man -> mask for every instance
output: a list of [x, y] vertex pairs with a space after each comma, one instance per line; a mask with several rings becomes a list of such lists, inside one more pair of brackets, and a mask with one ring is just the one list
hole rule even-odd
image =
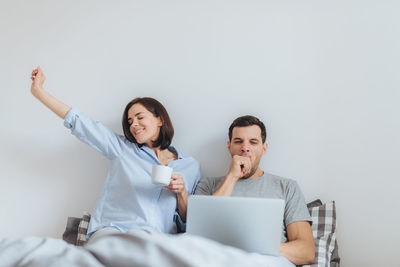
[[296, 182], [292, 180], [265, 173], [260, 169], [259, 164], [262, 156], [266, 153], [268, 146], [266, 142], [266, 130], [264, 125], [258, 118], [251, 116], [243, 116], [234, 120], [229, 129], [229, 140], [227, 143], [228, 149], [232, 156], [232, 160], [229, 171], [225, 176], [217, 178], [209, 178], [201, 179], [196, 188], [195, 194], [222, 196], [237, 196], [271, 198], [277, 198], [285, 200], [284, 221], [284, 226], [281, 239], [280, 254], [290, 260], [293, 264], [298, 265], [309, 264], [314, 261], [315, 252], [314, 241], [310, 225], [311, 219], [303, 196]]

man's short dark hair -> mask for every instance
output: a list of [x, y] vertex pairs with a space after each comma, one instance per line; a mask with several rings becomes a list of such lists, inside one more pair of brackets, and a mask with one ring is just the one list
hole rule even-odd
[[156, 117], [160, 118], [162, 122], [160, 129], [159, 135], [157, 140], [153, 142], [153, 147], [160, 147], [161, 149], [165, 149], [169, 147], [172, 141], [174, 133], [174, 129], [172, 123], [168, 114], [164, 106], [158, 101], [153, 98], [147, 97], [142, 98], [138, 97], [129, 102], [125, 108], [122, 119], [122, 124], [125, 137], [131, 142], [136, 143], [140, 147], [144, 144], [138, 144], [136, 140], [130, 131], [130, 125], [128, 121], [128, 111], [133, 105], [138, 103], [142, 105], [150, 112]]
[[256, 125], [260, 127], [261, 131], [262, 142], [265, 143], [267, 135], [266, 129], [264, 123], [261, 121], [256, 117], [249, 115], [245, 115], [247, 116], [242, 116], [235, 119], [232, 123], [229, 128], [229, 139], [231, 142], [232, 138], [232, 132], [235, 127], [245, 127], [249, 126]]

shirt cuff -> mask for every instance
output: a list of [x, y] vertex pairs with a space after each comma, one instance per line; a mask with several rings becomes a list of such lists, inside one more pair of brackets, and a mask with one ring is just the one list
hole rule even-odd
[[80, 112], [79, 111], [77, 108], [72, 107], [70, 111], [69, 111], [64, 119], [64, 126], [69, 129], [73, 128], [74, 124], [75, 126], [75, 121], [77, 114], [78, 116]]
[[186, 223], [184, 222], [183, 221], [180, 216], [178, 212], [176, 211], [175, 210], [174, 219], [174, 220], [177, 226], [178, 233], [182, 233], [186, 232]]

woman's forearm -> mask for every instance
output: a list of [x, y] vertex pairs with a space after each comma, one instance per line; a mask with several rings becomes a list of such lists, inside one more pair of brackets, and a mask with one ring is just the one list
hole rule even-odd
[[67, 114], [71, 109], [71, 107], [65, 104], [56, 98], [46, 91], [42, 89], [41, 91], [35, 92], [34, 96], [53, 112], [61, 118], [64, 119]]
[[67, 114], [71, 108], [70, 107], [54, 97], [45, 90], [43, 89], [43, 85], [46, 78], [41, 68], [38, 67], [32, 71], [31, 76], [32, 83], [31, 86], [31, 93], [40, 101], [57, 115], [61, 118], [64, 119]]
[[178, 211], [179, 215], [183, 222], [186, 222], [187, 208], [188, 194], [185, 189], [185, 192], [180, 193], [182, 194], [177, 194], [177, 201]]

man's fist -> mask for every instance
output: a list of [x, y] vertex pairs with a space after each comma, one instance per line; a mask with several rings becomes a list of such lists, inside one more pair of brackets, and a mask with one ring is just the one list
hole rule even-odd
[[250, 157], [241, 156], [237, 155], [232, 156], [232, 160], [229, 172], [228, 172], [227, 176], [232, 178], [233, 179], [238, 180], [243, 177], [251, 173], [252, 167], [252, 162]]

